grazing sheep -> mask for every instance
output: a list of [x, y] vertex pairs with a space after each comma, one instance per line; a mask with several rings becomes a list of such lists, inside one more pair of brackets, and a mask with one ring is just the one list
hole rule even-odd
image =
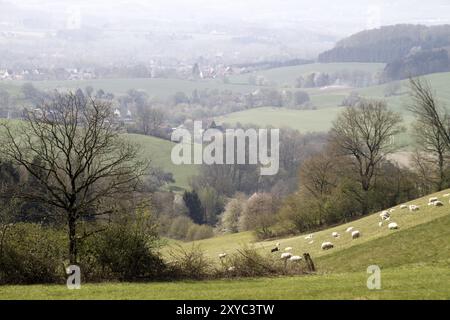
[[314, 242], [314, 240], [311, 240], [309, 243], [309, 244], [313, 244]]
[[359, 231], [357, 230], [355, 231], [353, 231], [351, 235], [353, 240], [354, 239], [355, 239], [360, 237], [361, 235]]
[[436, 197], [432, 197], [430, 198], [429, 199], [429, 203], [432, 203], [438, 201], [438, 198]]
[[281, 259], [285, 259], [286, 260], [292, 257], [292, 254], [287, 252], [286, 253], [282, 253], [281, 255]]
[[311, 234], [307, 235], [304, 239], [306, 240], [311, 239], [313, 238], [313, 234]]
[[406, 209], [409, 207], [407, 205], [403, 204], [401, 206], [400, 204], [400, 209]]
[[347, 233], [352, 231], [354, 228], [352, 227], [348, 227], [346, 230]]
[[392, 213], [396, 210], [392, 208], [392, 209], [389, 210], [389, 213]]
[[219, 259], [222, 259], [226, 257], [228, 255], [225, 253], [221, 253], [218, 255]]
[[283, 250], [287, 252], [292, 251], [292, 247], [287, 247]]
[[298, 256], [291, 256], [289, 259], [289, 261], [296, 262], [302, 260], [302, 257]]
[[440, 207], [445, 205], [440, 201], [437, 201], [433, 202], [434, 206], [437, 206]]
[[321, 246], [322, 250], [328, 250], [334, 247], [333, 243], [329, 242], [323, 242]]
[[386, 220], [390, 217], [390, 213], [388, 211], [384, 211], [378, 216], [380, 216], [382, 220]]
[[340, 236], [340, 234], [336, 232], [334, 232], [333, 231], [332, 236], [336, 238]]
[[409, 207], [409, 211], [412, 211], [410, 212], [414, 211], [418, 211], [420, 208], [419, 206], [415, 205], [410, 205]]
[[388, 227], [390, 230], [398, 229], [398, 227], [397, 223], [393, 222], [389, 224]]
[[384, 222], [379, 222], [378, 225], [380, 227], [382, 227], [383, 223]]
[[450, 193], [446, 193], [448, 194], [444, 194], [443, 197], [450, 197]]

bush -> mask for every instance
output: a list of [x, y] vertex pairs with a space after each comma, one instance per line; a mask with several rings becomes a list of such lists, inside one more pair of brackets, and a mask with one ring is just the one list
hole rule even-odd
[[171, 238], [181, 240], [185, 239], [187, 235], [189, 229], [193, 224], [192, 220], [189, 218], [185, 216], [181, 216], [174, 218], [169, 228], [168, 232], [168, 236]]
[[214, 233], [213, 228], [207, 225], [200, 225], [192, 224], [189, 228], [186, 236], [186, 240], [190, 241], [194, 241], [199, 240], [210, 238], [214, 236]]
[[271, 276], [291, 274], [304, 274], [307, 269], [306, 265], [304, 261], [294, 262], [280, 259], [280, 252], [264, 254], [254, 248], [244, 246], [235, 253], [226, 257], [225, 259], [221, 260], [221, 269], [217, 270], [217, 276], [240, 277], [254, 277]]
[[82, 245], [83, 251], [81, 255], [81, 265], [86, 279], [91, 280], [100, 280], [100, 279], [133, 281], [146, 279], [149, 280], [160, 278], [165, 271], [165, 266], [164, 262], [157, 251], [160, 245], [159, 239], [156, 233], [153, 229], [149, 230], [141, 220], [131, 222], [115, 223], [109, 226], [107, 230], [92, 236], [85, 240]]
[[67, 253], [67, 249], [64, 245], [68, 242], [63, 232], [34, 224], [19, 223], [14, 225], [0, 225], [0, 284], [26, 284], [49, 283], [57, 283], [65, 281], [65, 268], [64, 264]]
[[212, 266], [212, 262], [206, 257], [204, 253], [198, 246], [194, 245], [189, 249], [185, 249], [180, 246], [174, 251], [170, 252], [171, 259], [168, 264], [169, 268], [168, 274], [171, 279], [196, 279], [196, 280], [208, 278], [214, 276], [214, 274]]

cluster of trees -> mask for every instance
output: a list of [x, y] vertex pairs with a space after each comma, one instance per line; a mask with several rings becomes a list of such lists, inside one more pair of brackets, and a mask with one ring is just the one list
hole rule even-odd
[[448, 25], [432, 26], [400, 24], [392, 26], [386, 26], [376, 29], [363, 31], [355, 34], [338, 42], [334, 48], [319, 55], [318, 62], [375, 62], [388, 63], [402, 58], [409, 54], [413, 48], [420, 48], [426, 50], [447, 47], [450, 43], [450, 28]]
[[305, 108], [309, 107], [310, 98], [306, 92], [298, 91], [280, 90], [272, 88], [262, 88], [249, 93], [240, 93], [227, 90], [220, 91], [217, 89], [210, 90], [206, 89], [200, 90], [194, 90], [190, 96], [182, 92], [178, 92], [173, 95], [171, 101], [176, 110], [185, 114], [195, 115], [196, 118], [210, 117], [253, 108], [268, 106], [278, 107], [301, 108]]
[[314, 72], [297, 78], [296, 83], [296, 88], [319, 88], [334, 85], [345, 85], [355, 87], [363, 87], [372, 85], [378, 83], [378, 75], [374, 75], [371, 73], [360, 70], [346, 71], [348, 70], [343, 70], [332, 73]]
[[391, 81], [405, 79], [409, 77], [414, 77], [434, 73], [450, 71], [450, 61], [447, 49], [423, 50], [418, 49], [405, 56], [404, 58], [395, 60], [388, 64], [387, 65], [383, 73], [383, 81]]

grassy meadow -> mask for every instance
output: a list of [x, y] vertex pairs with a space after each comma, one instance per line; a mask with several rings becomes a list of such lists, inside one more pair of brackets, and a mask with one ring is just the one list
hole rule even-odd
[[[184, 300], [207, 299], [227, 299], [231, 300], [248, 299], [426, 299], [450, 299], [450, 242], [444, 240], [450, 237], [450, 216], [448, 212], [449, 203], [443, 195], [447, 190], [434, 195], [444, 200], [445, 205], [441, 207], [427, 206], [427, 197], [410, 202], [420, 206], [420, 210], [410, 214], [408, 209], [397, 209], [392, 213], [390, 222], [395, 221], [399, 226], [399, 230], [389, 230], [386, 223], [381, 227], [377, 226], [380, 220], [378, 213], [349, 223], [313, 233], [314, 244], [304, 239], [304, 235], [271, 241], [255, 242], [251, 233], [240, 233], [218, 237], [197, 242], [210, 258], [218, 261], [217, 254], [221, 252], [231, 253], [242, 245], [249, 245], [267, 251], [277, 242], [281, 242], [281, 249], [291, 245], [293, 254], [310, 253], [316, 265], [317, 273], [312, 275], [241, 279], [232, 278], [219, 280], [140, 283], [120, 283], [84, 284], [80, 290], [69, 290], [63, 285], [0, 286], [0, 299], [175, 299]], [[365, 271], [369, 265], [378, 265], [381, 269], [381, 290], [369, 290], [366, 285], [369, 274]], [[361, 231], [361, 238], [353, 240], [344, 230], [350, 226]], [[326, 251], [321, 250], [320, 246], [323, 241], [332, 241], [336, 247]], [[342, 235], [337, 239], [330, 236], [334, 230]], [[187, 249], [194, 243], [182, 243]], [[171, 247], [181, 243], [171, 241]], [[171, 250], [170, 245], [164, 250]]]

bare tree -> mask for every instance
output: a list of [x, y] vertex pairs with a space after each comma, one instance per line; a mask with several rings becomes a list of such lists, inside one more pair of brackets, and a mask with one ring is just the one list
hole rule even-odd
[[1, 135], [2, 139], [1, 152], [12, 161], [26, 170], [40, 185], [36, 189], [24, 188], [18, 196], [36, 201], [51, 207], [64, 217], [68, 228], [70, 262], [76, 265], [78, 256], [77, 244], [82, 237], [79, 233], [77, 226], [86, 217], [106, 215], [114, 212], [114, 203], [129, 196], [137, 186], [147, 169], [148, 163], [138, 160], [137, 148], [123, 140], [119, 135], [114, 124], [110, 105], [90, 99], [81, 99], [73, 94], [57, 94], [34, 111], [25, 111], [25, 121], [16, 125], [3, 122]]
[[165, 115], [163, 111], [159, 109], [150, 107], [149, 106], [145, 106], [138, 109], [138, 123], [141, 130], [143, 134], [147, 135], [161, 126], [165, 119]]
[[450, 145], [450, 118], [447, 111], [439, 105], [429, 82], [425, 80], [410, 78], [410, 84], [411, 94], [413, 102], [409, 107], [409, 109], [418, 119], [421, 123], [429, 128], [431, 128], [440, 135], [443, 142], [449, 149]]
[[[416, 117], [416, 123], [414, 131], [418, 152], [415, 156], [415, 160], [419, 160], [423, 163], [428, 163], [435, 168], [436, 176], [434, 182], [438, 190], [445, 188], [446, 172], [448, 153], [450, 146], [450, 133], [449, 117], [445, 109], [440, 106], [430, 85], [427, 81], [410, 78], [410, 85], [413, 101], [409, 108]], [[430, 171], [426, 175], [431, 178]]]
[[405, 129], [401, 126], [402, 119], [400, 114], [388, 110], [385, 102], [376, 100], [364, 100], [356, 106], [346, 108], [338, 117], [334, 123], [331, 132], [331, 141], [337, 148], [339, 154], [349, 158], [357, 176], [362, 192], [357, 198], [361, 205], [362, 214], [368, 214], [368, 192], [373, 186], [377, 172], [382, 161], [386, 159], [386, 156], [396, 151], [399, 146], [395, 144], [393, 138]]

